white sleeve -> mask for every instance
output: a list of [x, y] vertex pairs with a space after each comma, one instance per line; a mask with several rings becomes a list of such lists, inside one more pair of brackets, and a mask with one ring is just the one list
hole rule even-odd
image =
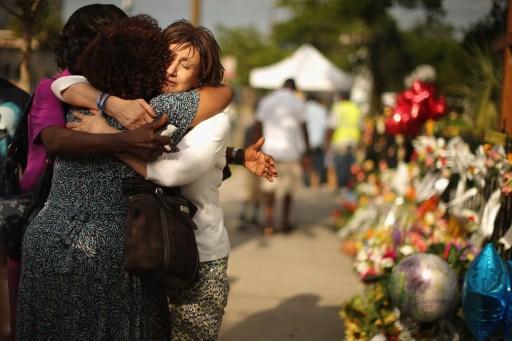
[[71, 86], [75, 84], [82, 83], [88, 83], [88, 81], [84, 76], [76, 75], [69, 75], [71, 76], [67, 76], [61, 77], [52, 82], [51, 87], [51, 89], [53, 93], [59, 100], [64, 101], [64, 99], [61, 94], [62, 92]]
[[267, 103], [266, 97], [265, 97], [261, 99], [257, 106], [256, 114], [255, 117], [256, 121], [262, 122], [263, 120], [264, 122], [266, 111], [266, 101]]
[[147, 175], [146, 179], [153, 182], [166, 187], [186, 185], [196, 180], [202, 176], [213, 167], [218, 160], [225, 155], [225, 149], [227, 137], [230, 127], [229, 118], [226, 114], [222, 113], [204, 121], [191, 130], [178, 145], [179, 151], [175, 153], [164, 154], [154, 162], [148, 163], [147, 168]]
[[306, 103], [302, 101], [300, 101], [298, 108], [298, 115], [299, 113], [298, 119], [299, 117], [299, 122], [304, 123], [306, 123], [307, 119], [306, 112]]

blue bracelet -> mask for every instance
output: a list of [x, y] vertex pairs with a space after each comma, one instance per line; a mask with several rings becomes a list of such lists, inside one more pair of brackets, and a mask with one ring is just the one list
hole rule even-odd
[[111, 96], [108, 93], [102, 92], [99, 96], [96, 102], [98, 110], [99, 110], [102, 115], [104, 114], [104, 111], [107, 99]]

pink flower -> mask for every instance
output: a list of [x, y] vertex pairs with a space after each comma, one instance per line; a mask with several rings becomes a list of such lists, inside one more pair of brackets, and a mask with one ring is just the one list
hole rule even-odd
[[371, 267], [365, 272], [361, 275], [361, 277], [363, 280], [369, 277], [372, 277], [377, 275], [377, 270], [376, 272], [375, 268]]
[[452, 244], [451, 243], [447, 243], [445, 246], [443, 254], [443, 259], [447, 260], [449, 256], [452, 246]]
[[397, 254], [395, 250], [393, 249], [388, 249], [384, 254], [382, 258], [384, 259], [389, 258], [389, 259], [396, 260], [397, 256]]

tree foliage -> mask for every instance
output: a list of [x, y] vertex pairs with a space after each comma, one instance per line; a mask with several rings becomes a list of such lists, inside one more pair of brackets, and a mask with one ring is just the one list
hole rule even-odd
[[[50, 1], [42, 10], [40, 17], [36, 21], [34, 31], [34, 37], [38, 42], [38, 48], [42, 49], [51, 50], [53, 47], [53, 42], [60, 32], [63, 26], [60, 10], [57, 6], [57, 1]], [[9, 22], [9, 28], [13, 30], [18, 36], [23, 37], [23, 22], [11, 15]]]
[[492, 0], [492, 6], [490, 12], [481, 20], [474, 24], [472, 28], [466, 33], [464, 40], [464, 45], [470, 49], [475, 45], [487, 45], [491, 44], [506, 31], [507, 9], [508, 0]]
[[427, 64], [435, 66], [437, 74], [437, 83], [439, 87], [439, 92], [445, 95], [453, 95], [452, 86], [460, 81], [465, 77], [466, 71], [462, 66], [465, 61], [464, 56], [465, 52], [462, 46], [454, 37], [453, 27], [440, 23], [434, 26], [430, 25], [425, 21], [409, 31], [401, 33], [404, 40], [404, 47], [409, 60], [413, 62], [408, 67], [412, 68], [420, 64]]
[[452, 86], [452, 91], [457, 94], [463, 99], [463, 103], [465, 110], [473, 120], [474, 126], [478, 132], [482, 132], [488, 129], [496, 129], [498, 125], [498, 109], [497, 105], [499, 98], [501, 85], [502, 83], [500, 70], [502, 69], [496, 58], [487, 47], [483, 47], [476, 45], [472, 45], [468, 50], [463, 53], [463, 61], [461, 64], [465, 72], [461, 82]]
[[[239, 84], [247, 84], [249, 69], [277, 61], [284, 55], [288, 55], [302, 44], [309, 43], [317, 48], [339, 67], [348, 71], [357, 70], [359, 66], [364, 66], [372, 72], [374, 81], [374, 99], [376, 104], [383, 91], [398, 91], [404, 88], [403, 79], [419, 64], [429, 64], [437, 70], [437, 82], [441, 93], [446, 95], [455, 94], [453, 90], [455, 85], [467, 81], [467, 71], [464, 67], [467, 44], [462, 44], [456, 39], [454, 29], [443, 22], [445, 12], [442, 0], [277, 0], [276, 5], [287, 10], [290, 15], [286, 20], [275, 23], [268, 37], [263, 36], [253, 29], [225, 29], [221, 31], [220, 40], [224, 53], [234, 54], [239, 59]], [[493, 0], [493, 10], [483, 21], [475, 25], [473, 30], [469, 32], [468, 37], [481, 35], [484, 31], [486, 40], [492, 39], [504, 26], [504, 11], [507, 0]], [[402, 30], [398, 27], [396, 20], [389, 12], [392, 6], [423, 9], [424, 16], [412, 29]], [[359, 57], [361, 50], [366, 51], [365, 56]]]
[[235, 81], [235, 85], [244, 85], [248, 84], [249, 72], [253, 68], [272, 63], [284, 57], [288, 51], [278, 48], [271, 40], [265, 39], [254, 27], [246, 27], [234, 29], [229, 29], [221, 26], [217, 30], [217, 38], [221, 47], [224, 55], [233, 55], [237, 60], [237, 74]]
[[30, 88], [31, 79], [29, 67], [32, 53], [32, 42], [36, 33], [37, 28], [40, 24], [47, 10], [48, 2], [47, 0], [1, 0], [0, 5], [13, 19], [20, 29], [21, 35], [23, 39], [22, 54], [22, 58], [20, 68], [20, 86], [26, 90]]

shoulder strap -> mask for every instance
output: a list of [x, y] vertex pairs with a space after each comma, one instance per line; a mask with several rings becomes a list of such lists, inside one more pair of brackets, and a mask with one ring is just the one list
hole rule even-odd
[[32, 93], [29, 100], [26, 105], [23, 112], [22, 116], [18, 124], [10, 144], [8, 148], [7, 158], [16, 158], [15, 161], [20, 162], [22, 167], [24, 168], [26, 167], [26, 163], [28, 151], [28, 118], [32, 105], [34, 97], [34, 93]]

